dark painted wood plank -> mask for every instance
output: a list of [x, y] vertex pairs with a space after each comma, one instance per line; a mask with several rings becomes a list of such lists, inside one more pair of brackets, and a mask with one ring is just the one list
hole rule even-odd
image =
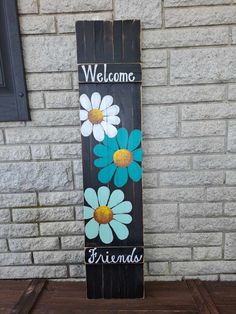
[[[129, 69], [128, 60], [140, 61], [140, 24], [136, 21], [129, 21], [125, 22], [121, 21], [109, 22], [97, 21], [93, 22], [85, 21], [83, 26], [86, 56], [85, 55], [86, 63], [106, 63], [110, 60], [117, 64], [109, 66], [115, 68]], [[107, 265], [95, 267], [86, 266], [88, 285], [88, 298], [106, 298], [119, 297], [126, 298], [143, 297], [143, 264], [138, 265]], [[109, 82], [102, 84], [98, 82], [87, 83], [80, 84], [80, 95], [85, 94], [91, 99], [92, 94], [96, 92], [100, 94], [102, 98], [107, 95], [112, 95], [115, 104], [119, 106], [120, 110], [119, 115], [121, 122], [117, 128], [124, 127], [129, 133], [135, 129], [141, 130], [141, 100], [140, 83], [134, 82], [112, 84]], [[127, 183], [124, 188], [119, 188], [124, 192], [126, 201], [130, 201], [133, 207], [132, 216], [132, 222], [128, 225], [129, 235], [126, 239], [122, 240], [115, 236], [113, 242], [105, 245], [99, 237], [89, 239], [86, 237], [85, 244], [85, 248], [117, 246], [122, 250], [122, 247], [128, 246], [132, 247], [143, 246], [142, 200], [142, 181], [134, 182], [129, 178]], [[108, 186], [111, 192], [118, 188], [112, 179], [108, 184], [102, 184], [98, 179], [98, 173], [100, 169], [94, 167], [94, 161], [98, 158], [94, 153], [94, 147], [98, 144], [93, 135], [86, 137], [82, 136], [82, 148], [84, 191], [88, 188], [92, 188], [97, 192], [98, 188], [102, 186]], [[140, 69], [134, 73], [141, 73], [139, 64], [131, 66]], [[106, 45], [105, 38], [108, 38], [108, 51], [104, 49]], [[84, 59], [80, 60], [80, 56], [78, 53], [78, 63], [85, 63]], [[97, 278], [90, 285], [91, 278]], [[88, 52], [88, 39], [91, 46]], [[81, 41], [78, 41], [78, 50], [80, 49], [79, 45]], [[126, 65], [119, 64], [126, 61]], [[105, 65], [99, 65], [100, 68]], [[112, 49], [110, 44], [113, 43]], [[85, 206], [89, 205], [85, 202]]]
[[123, 45], [122, 28], [122, 22], [120, 21], [114, 21], [113, 24], [113, 37], [114, 55], [114, 62], [117, 63], [121, 63], [123, 60]]
[[11, 314], [28, 314], [31, 310], [35, 304], [40, 294], [44, 288], [46, 284], [47, 280], [45, 279], [34, 279], [23, 293], [19, 300], [16, 304], [11, 311]]
[[87, 289], [87, 298], [89, 299], [93, 299], [104, 298], [104, 294], [103, 275], [103, 265], [86, 265], [86, 269]]
[[76, 28], [77, 48], [78, 46], [77, 52], [77, 56], [78, 62], [83, 63], [89, 62], [93, 63], [95, 60], [95, 47], [94, 43], [95, 41], [94, 26], [94, 22], [88, 21], [77, 21], [76, 24]]
[[94, 32], [95, 36], [94, 40], [95, 48], [95, 62], [99, 63], [101, 62], [105, 63], [107, 59], [106, 56], [107, 51], [104, 51], [104, 22], [102, 21], [94, 21]]
[[76, 22], [76, 29], [77, 47], [77, 60], [82, 63], [83, 62], [87, 62], [86, 56], [85, 39], [84, 25], [84, 21], [80, 21]]
[[141, 57], [140, 44], [140, 21], [138, 20], [125, 20], [127, 21], [123, 21], [123, 33], [124, 31], [123, 38], [123, 51], [124, 49], [123, 58], [123, 62], [140, 62]]
[[4, 73], [3, 63], [1, 49], [0, 52], [0, 87], [5, 87], [6, 85]]
[[133, 265], [126, 264], [124, 265], [104, 265], [104, 298], [108, 299], [117, 298], [143, 298], [144, 293], [143, 276], [143, 264]]
[[104, 21], [104, 51], [106, 51], [106, 58], [105, 62], [110, 63], [112, 63], [114, 60], [114, 54], [113, 37], [113, 23], [110, 21]]
[[86, 52], [85, 59], [89, 62], [94, 62], [96, 61], [95, 54], [96, 56], [95, 43], [95, 34], [94, 25], [94, 21], [84, 21], [84, 29], [85, 47], [85, 54]]

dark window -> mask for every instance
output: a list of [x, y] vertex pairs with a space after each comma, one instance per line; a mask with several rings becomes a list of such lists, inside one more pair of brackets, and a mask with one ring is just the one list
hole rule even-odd
[[15, 0], [0, 0], [0, 121], [10, 121], [29, 120], [28, 102], [27, 97], [22, 55], [18, 21], [16, 4]]

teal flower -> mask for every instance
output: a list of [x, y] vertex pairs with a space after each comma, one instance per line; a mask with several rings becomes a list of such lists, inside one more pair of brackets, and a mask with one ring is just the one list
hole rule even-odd
[[97, 144], [94, 148], [94, 154], [99, 158], [94, 161], [94, 165], [99, 168], [103, 168], [99, 172], [98, 177], [99, 181], [105, 184], [111, 181], [114, 174], [114, 184], [118, 187], [124, 186], [127, 182], [129, 176], [134, 182], [138, 182], [141, 178], [142, 174], [142, 169], [139, 163], [142, 161], [142, 148], [140, 147], [142, 135], [141, 131], [137, 129], [133, 130], [129, 136], [126, 128], [120, 128], [118, 132], [116, 137], [112, 138], [105, 136], [103, 143]]
[[88, 239], [95, 239], [98, 235], [103, 243], [108, 244], [112, 242], [114, 238], [113, 236], [113, 232], [115, 233], [119, 240], [124, 240], [129, 236], [129, 231], [126, 225], [127, 224], [131, 223], [132, 219], [131, 215], [127, 214], [132, 211], [132, 204], [128, 201], [124, 201], [124, 193], [120, 190], [114, 190], [110, 195], [110, 190], [107, 186], [103, 186], [99, 188], [97, 194], [94, 189], [88, 188], [85, 190], [84, 197], [86, 201], [89, 206], [84, 206], [84, 219], [89, 219], [85, 227], [85, 234]]

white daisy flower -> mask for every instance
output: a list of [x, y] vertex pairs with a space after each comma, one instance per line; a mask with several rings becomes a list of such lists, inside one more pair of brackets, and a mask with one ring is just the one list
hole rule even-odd
[[80, 110], [80, 117], [81, 121], [84, 121], [81, 128], [81, 132], [83, 136], [88, 137], [93, 131], [94, 138], [98, 141], [104, 141], [105, 134], [110, 138], [114, 138], [117, 134], [117, 128], [113, 125], [117, 125], [120, 123], [120, 119], [117, 115], [119, 112], [119, 106], [113, 105], [113, 97], [110, 95], [106, 95], [102, 98], [98, 92], [94, 92], [91, 97], [91, 101], [85, 93], [80, 96], [80, 104], [84, 109]]

